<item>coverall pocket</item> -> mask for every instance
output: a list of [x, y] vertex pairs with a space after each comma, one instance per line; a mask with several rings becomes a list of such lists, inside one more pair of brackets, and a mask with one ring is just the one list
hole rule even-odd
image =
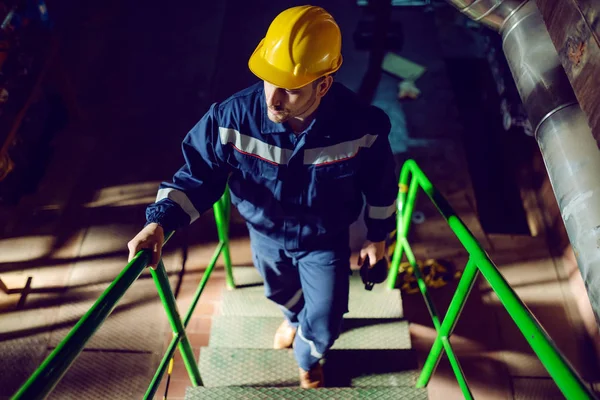
[[357, 168], [358, 163], [349, 161], [357, 161], [355, 160], [350, 160], [316, 167], [315, 172], [315, 182], [313, 195], [315, 200], [315, 204], [319, 204], [320, 207], [329, 208], [336, 204], [345, 208], [347, 206], [346, 202], [354, 200], [359, 189], [356, 182], [358, 173]]
[[344, 178], [351, 177], [357, 174], [359, 165], [358, 160], [353, 158], [348, 160], [321, 165], [315, 167], [315, 179], [322, 182], [333, 181]]
[[256, 180], [265, 179], [275, 179], [277, 176], [279, 165], [272, 163], [257, 156], [242, 153], [239, 151], [234, 149], [227, 157], [227, 163], [235, 169], [241, 172], [244, 177], [253, 176]]

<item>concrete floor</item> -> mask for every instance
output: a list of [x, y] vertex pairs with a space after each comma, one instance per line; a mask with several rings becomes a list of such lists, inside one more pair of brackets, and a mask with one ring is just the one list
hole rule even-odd
[[[179, 141], [212, 101], [219, 100], [255, 81], [246, 67], [247, 57], [280, 7], [264, 0], [253, 2], [188, 2], [172, 8], [144, 5], [128, 1], [77, 4], [68, 9], [55, 8], [60, 47], [51, 79], [61, 88], [70, 112], [69, 126], [54, 138], [51, 160], [35, 193], [25, 196], [18, 205], [0, 207], [0, 276], [9, 293], [0, 292], [0, 399], [13, 393], [126, 264], [126, 243], [142, 227], [145, 205], [153, 200], [158, 182], [168, 179], [181, 162]], [[535, 236], [491, 235], [480, 226], [451, 86], [442, 57], [457, 48], [439, 24], [448, 11], [394, 10], [394, 17], [402, 21], [406, 38], [401, 55], [427, 66], [428, 72], [419, 82], [421, 98], [400, 104], [395, 97], [398, 81], [387, 75], [368, 80], [369, 54], [353, 48], [352, 35], [362, 10], [341, 0], [321, 3], [335, 15], [343, 31], [345, 63], [337, 78], [355, 91], [372, 95], [372, 101], [386, 110], [393, 121], [392, 143], [399, 162], [410, 157], [416, 159], [495, 260], [506, 277], [584, 379], [599, 383], [597, 359], [585, 328], [578, 297], [573, 292], [580, 279], [569, 250], [559, 257], [549, 251], [542, 222]], [[145, 389], [171, 336], [148, 273], [144, 273], [58, 386], [50, 398], [139, 398]], [[487, 284], [480, 277], [452, 339], [476, 399], [543, 399], [562, 398]], [[216, 243], [216, 231], [210, 213], [170, 241], [165, 259], [181, 310], [186, 308]], [[421, 198], [417, 207], [425, 217], [425, 224], [415, 225], [411, 238], [418, 258], [446, 258], [462, 267], [466, 255], [432, 206]], [[211, 318], [217, 311], [225, 276], [219, 267], [214, 274], [188, 328], [196, 356], [208, 340]], [[414, 345], [423, 361], [435, 335], [422, 299], [417, 294], [403, 297]], [[445, 359], [428, 387], [431, 400], [463, 398]], [[251, 265], [249, 247], [243, 224], [233, 224], [232, 254], [235, 265]], [[178, 355], [169, 385], [169, 399], [181, 399], [189, 381]], [[432, 291], [441, 313], [449, 303], [455, 284]], [[363, 231], [357, 223], [353, 241], [361, 243]], [[532, 206], [529, 214], [544, 212]]]

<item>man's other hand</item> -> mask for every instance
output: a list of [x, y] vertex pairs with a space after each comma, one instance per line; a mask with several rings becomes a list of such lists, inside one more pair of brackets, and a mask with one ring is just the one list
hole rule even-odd
[[367, 240], [364, 244], [360, 252], [358, 260], [358, 266], [362, 266], [365, 262], [367, 255], [369, 258], [370, 266], [371, 268], [379, 261], [384, 258], [385, 254], [385, 241], [376, 242], [372, 242]]

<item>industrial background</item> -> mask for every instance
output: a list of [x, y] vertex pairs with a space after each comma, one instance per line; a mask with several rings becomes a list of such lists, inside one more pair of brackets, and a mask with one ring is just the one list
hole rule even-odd
[[[305, 3], [294, 1], [241, 0], [160, 2], [114, 1], [0, 0], [0, 367], [0, 398], [11, 398], [127, 264], [127, 243], [144, 224], [144, 207], [154, 200], [159, 181], [168, 180], [181, 163], [180, 140], [212, 104], [257, 81], [247, 67], [247, 60], [275, 16], [285, 8]], [[405, 160], [414, 159], [456, 211], [589, 388], [600, 391], [600, 71], [600, 0], [511, 0], [332, 0], [312, 2], [332, 12], [342, 31], [344, 64], [335, 78], [387, 113], [392, 121], [391, 142], [399, 171]], [[141, 399], [173, 335], [149, 272], [143, 272], [49, 396], [58, 399]], [[475, 399], [559, 399], [563, 396], [485, 280], [479, 276], [451, 339]], [[225, 276], [220, 260], [187, 327], [188, 336], [205, 378], [223, 386], [223, 375], [243, 375], [235, 386], [295, 386], [284, 377], [253, 377], [251, 361], [230, 364], [236, 349], [222, 337], [232, 330], [227, 318]], [[423, 195], [417, 201], [409, 238], [418, 261], [435, 260], [450, 271], [429, 289], [443, 316], [469, 256], [435, 208]], [[214, 217], [210, 212], [174, 236], [165, 249], [164, 262], [181, 311], [187, 309], [218, 240]], [[365, 314], [393, 320], [399, 330], [358, 336], [348, 345], [367, 350], [374, 338], [407, 336], [397, 347], [415, 357], [414, 372], [421, 368], [435, 338], [435, 330], [420, 294], [408, 284], [397, 312], [385, 313], [387, 291]], [[230, 248], [239, 281], [254, 286], [246, 227], [233, 209]], [[428, 387], [404, 398], [457, 399], [464, 398], [447, 359], [443, 358]], [[155, 398], [183, 399], [191, 381], [177, 352], [172, 371], [163, 378]], [[364, 226], [357, 220], [351, 238], [354, 252], [364, 239]], [[377, 356], [366, 351], [359, 360], [372, 356], [373, 364], [391, 362], [381, 348]], [[356, 291], [357, 301], [369, 303], [364, 290]], [[209, 398], [189, 391], [189, 398]]]

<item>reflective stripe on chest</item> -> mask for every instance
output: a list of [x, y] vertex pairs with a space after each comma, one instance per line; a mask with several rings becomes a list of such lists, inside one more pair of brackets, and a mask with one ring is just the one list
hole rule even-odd
[[[234, 149], [241, 153], [263, 160], [272, 164], [287, 164], [292, 156], [293, 150], [283, 148], [269, 144], [251, 136], [242, 134], [235, 129], [219, 127], [219, 132], [220, 140], [223, 145], [231, 144]], [[346, 160], [356, 156], [361, 148], [368, 148], [372, 146], [378, 136], [367, 134], [360, 138], [353, 140], [319, 148], [305, 149], [303, 161], [304, 165], [316, 165], [314, 166], [329, 164]]]
[[361, 148], [370, 148], [378, 136], [367, 134], [360, 138], [350, 141], [340, 143], [326, 147], [307, 149], [304, 152], [304, 164], [307, 165], [316, 165], [314, 166], [329, 164], [346, 160], [355, 157]]

